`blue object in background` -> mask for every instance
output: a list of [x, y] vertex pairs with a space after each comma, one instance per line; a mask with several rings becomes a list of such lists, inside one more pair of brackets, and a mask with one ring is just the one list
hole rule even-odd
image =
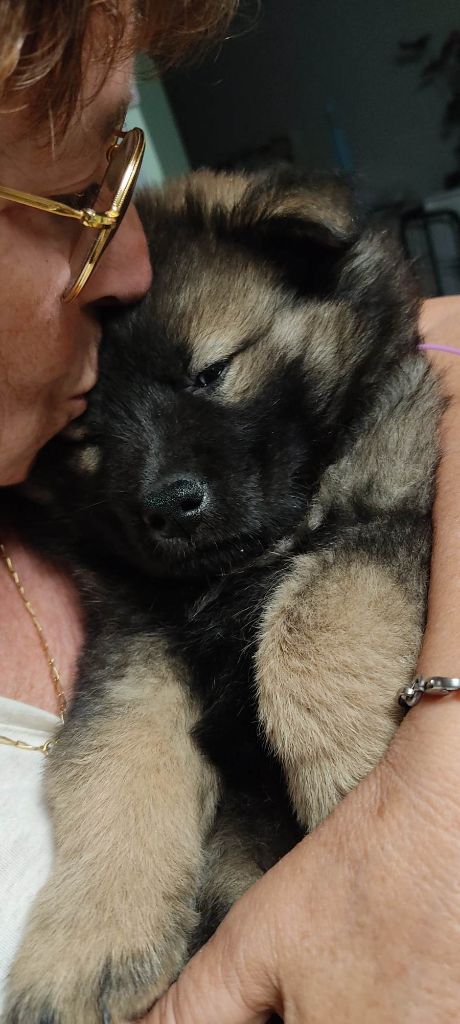
[[146, 151], [138, 182], [140, 187], [150, 185], [161, 186], [166, 179], [186, 173], [189, 169], [189, 161], [180, 137], [163, 85], [159, 79], [145, 81], [141, 78], [133, 89], [133, 99], [125, 122], [128, 129], [137, 126], [143, 129], [146, 137]]
[[345, 132], [338, 122], [335, 101], [329, 101], [326, 105], [326, 115], [330, 128], [335, 161], [338, 167], [345, 175], [352, 176], [354, 172], [354, 166], [350, 148], [346, 136]]

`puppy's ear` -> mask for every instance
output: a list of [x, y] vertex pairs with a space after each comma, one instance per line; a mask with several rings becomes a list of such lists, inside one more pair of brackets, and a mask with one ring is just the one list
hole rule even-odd
[[234, 230], [244, 244], [275, 266], [286, 283], [302, 296], [324, 296], [333, 292], [341, 263], [358, 237], [359, 232], [350, 192], [340, 180], [317, 181], [307, 180], [290, 171], [283, 170], [269, 175], [260, 175], [234, 210]]

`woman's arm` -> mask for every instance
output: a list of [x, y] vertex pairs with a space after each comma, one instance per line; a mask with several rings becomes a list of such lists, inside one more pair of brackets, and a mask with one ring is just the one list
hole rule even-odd
[[[456, 1024], [460, 1018], [460, 697], [426, 698], [407, 715], [381, 765], [344, 800], [327, 821], [278, 864], [238, 902], [206, 947], [193, 959], [180, 978], [148, 1018], [150, 1024], [260, 1024], [273, 1008], [290, 1024]], [[435, 366], [445, 374], [445, 389], [453, 398], [443, 421], [441, 442], [443, 451], [434, 516], [435, 534], [427, 630], [418, 666], [421, 672], [460, 676], [460, 357], [429, 353]], [[421, 325], [428, 342], [460, 347], [460, 297], [426, 303]]]
[[435, 368], [443, 377], [445, 393], [450, 397], [450, 404], [443, 418], [441, 433], [442, 458], [437, 476], [437, 495], [434, 511], [434, 545], [430, 584], [428, 624], [419, 663], [420, 673], [456, 676], [460, 673], [460, 297], [454, 296], [425, 303], [421, 323], [426, 343], [450, 345], [459, 349], [459, 356], [433, 351], [426, 352]]

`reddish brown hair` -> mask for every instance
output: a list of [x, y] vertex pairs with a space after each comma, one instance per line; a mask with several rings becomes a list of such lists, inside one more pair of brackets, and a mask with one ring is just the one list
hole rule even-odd
[[[98, 51], [102, 66], [108, 70], [119, 57], [138, 50], [147, 51], [160, 68], [173, 65], [201, 49], [212, 39], [222, 35], [236, 9], [238, 0], [56, 0], [0, 0], [0, 93], [9, 97], [33, 86], [30, 96], [30, 115], [35, 122], [48, 118], [51, 111], [57, 124], [66, 125], [80, 92], [82, 77], [82, 57], [90, 19], [104, 17], [104, 33], [98, 32], [98, 42], [103, 35], [102, 46]], [[126, 30], [134, 10], [135, 16], [134, 32]]]

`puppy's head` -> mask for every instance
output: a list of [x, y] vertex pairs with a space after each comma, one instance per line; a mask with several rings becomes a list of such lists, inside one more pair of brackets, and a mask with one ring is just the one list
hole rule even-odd
[[101, 355], [100, 377], [87, 413], [67, 437], [55, 440], [38, 460], [34, 481], [52, 488], [54, 504], [82, 530], [148, 572], [197, 574], [224, 570], [290, 535], [304, 518], [322, 471], [330, 461], [357, 408], [366, 401], [366, 389], [415, 339], [412, 296], [393, 250], [384, 240], [358, 231], [346, 196], [338, 185], [308, 185], [284, 173], [250, 178], [198, 172], [158, 193], [143, 196], [139, 207], [149, 240], [154, 272], [153, 286], [140, 306], [107, 319]]

